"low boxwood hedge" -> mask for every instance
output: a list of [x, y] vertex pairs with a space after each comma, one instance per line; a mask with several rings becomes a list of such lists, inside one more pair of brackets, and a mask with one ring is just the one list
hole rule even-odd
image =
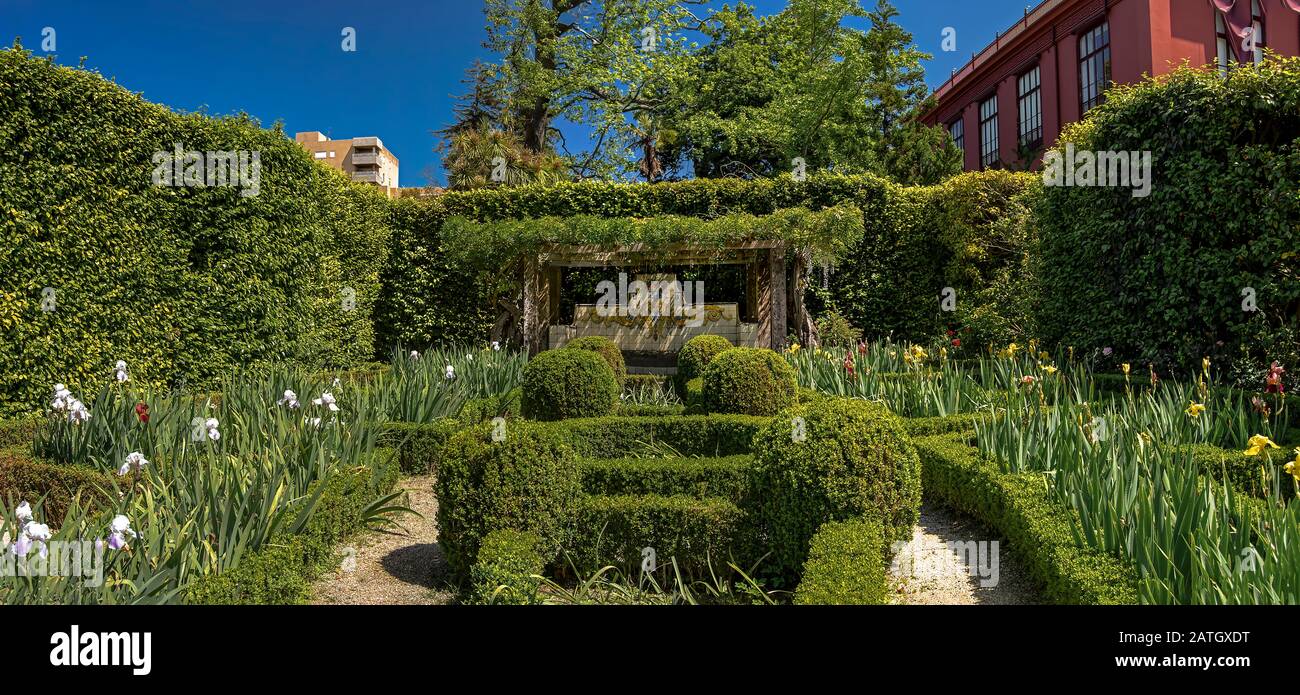
[[782, 356], [769, 349], [757, 348], [732, 348], [716, 355], [702, 373], [704, 406], [707, 412], [771, 416], [795, 402], [798, 385], [795, 370]]
[[458, 578], [466, 578], [483, 539], [492, 531], [507, 529], [534, 532], [539, 538], [538, 551], [547, 562], [556, 557], [567, 532], [576, 501], [581, 493], [576, 454], [557, 425], [520, 420], [511, 424], [503, 441], [493, 441], [491, 424], [482, 424], [455, 434], [443, 448], [436, 486], [438, 505], [437, 520], [439, 540], [451, 569]]
[[60, 526], [73, 499], [78, 497], [83, 505], [93, 509], [110, 504], [115, 496], [115, 482], [110, 475], [88, 466], [52, 463], [33, 459], [22, 451], [0, 451], [0, 496], [10, 508], [24, 500], [34, 504], [43, 499], [43, 522], [55, 527]]
[[697, 497], [721, 497], [739, 505], [744, 500], [748, 486], [748, 471], [754, 459], [749, 454], [716, 458], [616, 459], [582, 459], [579, 464], [583, 489], [586, 493], [596, 495], [687, 495]]
[[771, 566], [782, 578], [795, 579], [802, 567], [813, 535], [827, 522], [869, 517], [878, 518], [885, 530], [884, 543], [909, 539], [919, 515], [921, 496], [920, 462], [897, 417], [883, 407], [863, 401], [832, 398], [787, 408], [755, 436], [751, 491], [760, 539], [771, 553]]
[[969, 444], [967, 434], [950, 434], [914, 439], [922, 464], [923, 484], [927, 495], [981, 522], [1004, 536], [1029, 573], [1044, 589], [1044, 595], [1053, 602], [1065, 604], [1137, 604], [1137, 574], [1132, 565], [1118, 558], [1079, 545], [1072, 530], [1078, 523], [1072, 510], [1048, 499], [1042, 475], [1032, 473], [1006, 474]]
[[597, 495], [583, 497], [577, 506], [575, 531], [571, 549], [572, 559], [581, 574], [591, 572], [611, 564], [633, 578], [640, 576], [644, 548], [653, 548], [658, 569], [668, 572], [674, 557], [679, 569], [688, 576], [703, 577], [709, 575], [709, 565], [720, 572], [746, 546], [742, 539], [744, 515], [736, 505], [726, 499], [652, 495], [606, 496]]
[[976, 424], [981, 418], [989, 417], [989, 412], [977, 412], [975, 413], [959, 413], [946, 416], [907, 418], [901, 418], [902, 427], [911, 437], [928, 436], [950, 433], [973, 432]]
[[523, 371], [522, 412], [524, 417], [546, 421], [607, 415], [613, 412], [618, 403], [621, 390], [616, 381], [613, 371], [600, 355], [584, 350], [559, 349], [543, 352], [530, 359]]
[[302, 603], [309, 599], [311, 581], [336, 559], [335, 548], [340, 541], [363, 528], [365, 508], [376, 498], [391, 491], [397, 482], [399, 471], [394, 450], [375, 450], [368, 465], [339, 470], [327, 479], [312, 516], [301, 533], [281, 535], [247, 556], [234, 568], [220, 574], [204, 575], [187, 587], [183, 594], [184, 602], [194, 604], [216, 604], [267, 605]]
[[683, 456], [727, 456], [750, 453], [755, 433], [768, 422], [768, 418], [737, 415], [689, 415], [676, 417], [610, 417], [567, 420], [552, 425], [573, 447], [581, 457], [607, 459], [620, 458], [639, 454], [646, 445], [666, 444]]
[[823, 525], [812, 538], [808, 557], [804, 565], [801, 581], [795, 593], [794, 603], [814, 605], [880, 605], [886, 603], [887, 591], [886, 561], [882, 554], [884, 531], [878, 520], [870, 517], [839, 522], [829, 522]]
[[1229, 450], [1206, 444], [1181, 446], [1180, 451], [1189, 456], [1193, 463], [1202, 474], [1220, 483], [1227, 482], [1238, 492], [1260, 499], [1267, 499], [1273, 494], [1275, 479], [1281, 483], [1276, 486], [1282, 500], [1290, 500], [1296, 496], [1296, 488], [1290, 476], [1282, 470], [1284, 465], [1296, 457], [1289, 449], [1268, 452], [1259, 456], [1248, 456], [1241, 450]]
[[477, 604], [528, 605], [538, 603], [538, 592], [545, 563], [537, 550], [540, 540], [535, 534], [507, 529], [490, 532], [483, 540], [475, 563], [471, 569], [471, 600]]

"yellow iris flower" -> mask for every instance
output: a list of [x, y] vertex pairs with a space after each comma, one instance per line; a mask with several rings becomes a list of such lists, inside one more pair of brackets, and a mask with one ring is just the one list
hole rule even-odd
[[1281, 448], [1270, 439], [1262, 435], [1253, 435], [1248, 441], [1248, 447], [1243, 454], [1250, 456], [1256, 456], [1263, 452], [1268, 447], [1275, 449]]
[[1128, 363], [1122, 363], [1121, 366], [1123, 372], [1126, 376], [1129, 375], [1132, 366]]
[[1295, 460], [1286, 464], [1283, 468], [1283, 470], [1294, 478], [1296, 482], [1300, 482], [1300, 446], [1295, 449], [1296, 458]]
[[1199, 417], [1206, 409], [1205, 405], [1192, 402], [1186, 411], [1188, 415], [1194, 418]]

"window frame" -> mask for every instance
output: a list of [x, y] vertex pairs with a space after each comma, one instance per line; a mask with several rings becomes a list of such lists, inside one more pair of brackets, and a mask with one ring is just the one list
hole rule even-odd
[[[1110, 85], [1112, 76], [1111, 38], [1108, 17], [1080, 34], [1077, 43], [1079, 55], [1078, 64], [1080, 117], [1105, 102], [1105, 92]], [[1086, 75], [1099, 67], [1102, 73], [1099, 79], [1087, 79]], [[1084, 41], [1092, 38], [1094, 42], [1092, 50], [1084, 54]], [[1089, 100], [1087, 90], [1091, 88], [1097, 90]], [[1098, 41], [1102, 36], [1105, 40], [1104, 44]]]
[[[978, 101], [978, 111], [980, 146], [980, 169], [986, 169], [992, 167], [1000, 162], [999, 113], [998, 94], [995, 92], [984, 99]], [[985, 118], [985, 106], [992, 104], [991, 114]]]
[[948, 128], [949, 134], [957, 148], [962, 152], [964, 158], [966, 152], [964, 142], [964, 114], [959, 116], [955, 120], [949, 123]]
[[[1018, 117], [1018, 142], [1021, 147], [1035, 149], [1042, 146], [1044, 137], [1043, 124], [1041, 66], [1036, 63], [1025, 70], [1016, 77]], [[1032, 88], [1025, 90], [1025, 79], [1032, 75], [1034, 76]]]

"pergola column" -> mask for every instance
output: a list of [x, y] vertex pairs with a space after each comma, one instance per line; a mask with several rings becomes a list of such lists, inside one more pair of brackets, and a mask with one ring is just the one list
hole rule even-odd
[[784, 349], [788, 333], [787, 310], [787, 292], [785, 266], [786, 253], [784, 248], [778, 247], [770, 250], [768, 262], [769, 271], [768, 288], [771, 321], [770, 346], [773, 350], [779, 351]]

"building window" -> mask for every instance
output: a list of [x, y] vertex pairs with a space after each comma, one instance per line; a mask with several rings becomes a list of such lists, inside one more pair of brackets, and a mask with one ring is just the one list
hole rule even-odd
[[1225, 78], [1230, 68], [1231, 55], [1230, 40], [1226, 24], [1223, 14], [1215, 9], [1216, 32], [1217, 62], [1220, 74]]
[[334, 151], [329, 151], [329, 155], [328, 153], [329, 158], [335, 158], [336, 154]]
[[323, 159], [327, 157], [327, 153], [322, 151], [323, 152], [315, 152], [313, 156], [317, 159]]
[[965, 152], [964, 139], [964, 120], [959, 118], [949, 125], [949, 132], [956, 147], [964, 153]]
[[1252, 36], [1254, 43], [1254, 51], [1253, 60], [1255, 64], [1259, 64], [1263, 62], [1266, 43], [1266, 38], [1263, 14], [1260, 4], [1260, 0], [1252, 0]]
[[988, 168], [999, 162], [998, 121], [998, 106], [996, 93], [988, 99], [980, 103], [980, 163], [982, 168]]
[[1036, 66], [1018, 78], [1019, 141], [1022, 148], [1035, 149], [1042, 145], [1043, 134], [1042, 121], [1040, 67]]
[[1104, 22], [1081, 37], [1079, 41], [1081, 95], [1081, 113], [1085, 113], [1103, 101], [1104, 91], [1111, 81], [1111, 62], [1108, 20]]

